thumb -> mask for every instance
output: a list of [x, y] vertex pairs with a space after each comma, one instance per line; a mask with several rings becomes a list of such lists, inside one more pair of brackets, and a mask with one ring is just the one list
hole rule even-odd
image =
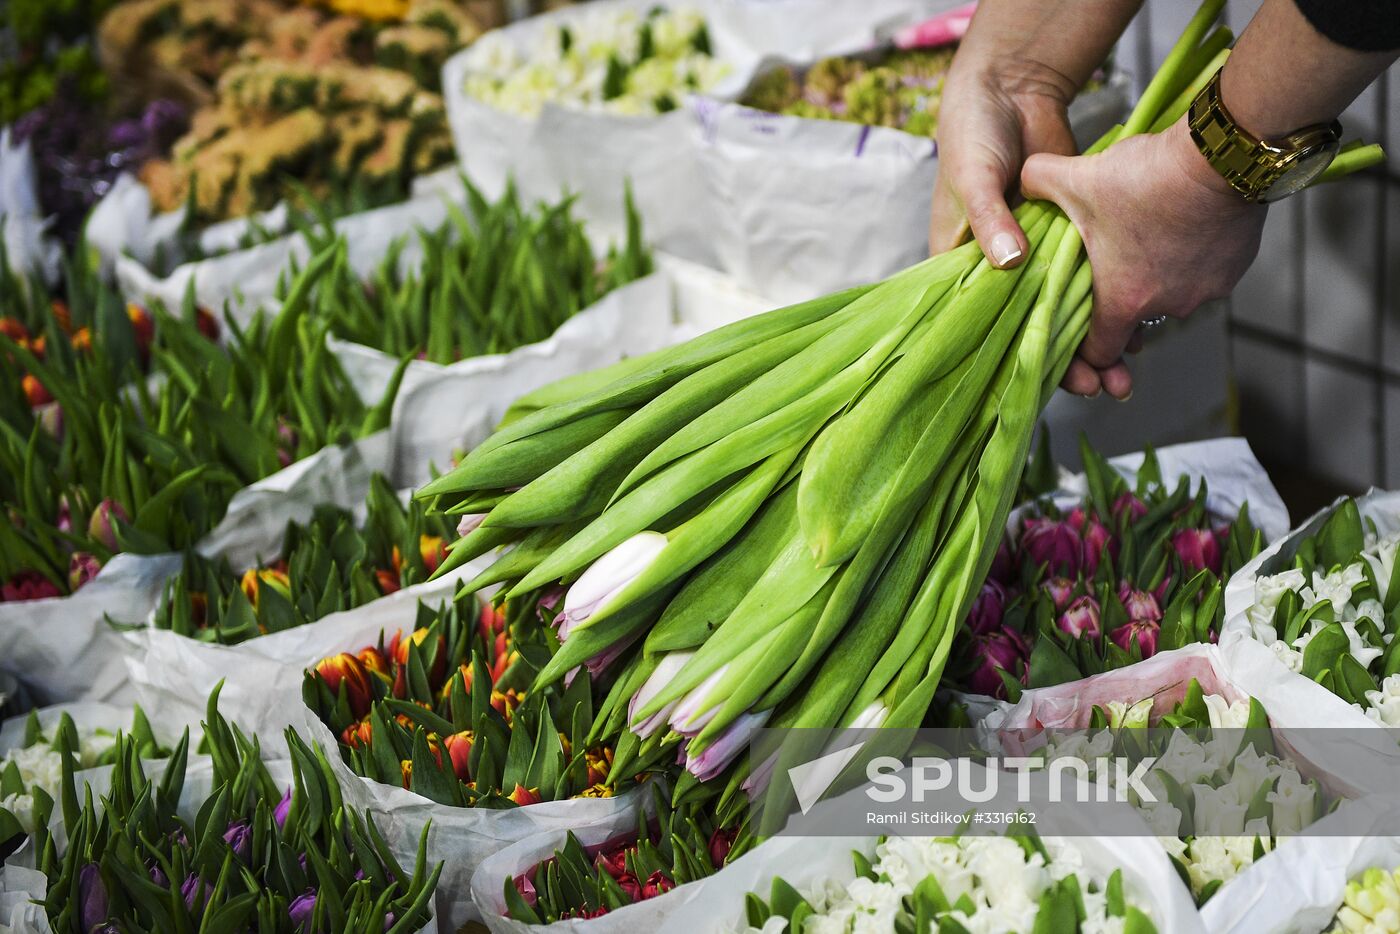
[[1064, 156], [1041, 152], [1030, 156], [1023, 165], [1021, 176], [1022, 193], [1028, 198], [1053, 202], [1070, 214], [1072, 219], [1077, 200], [1074, 196], [1074, 174], [1075, 160], [1082, 157]]
[[953, 182], [959, 193], [971, 232], [989, 261], [999, 269], [1014, 266], [1026, 256], [1029, 250], [1028, 241], [1007, 204], [1006, 195], [1007, 180], [994, 164], [981, 163], [966, 167]]

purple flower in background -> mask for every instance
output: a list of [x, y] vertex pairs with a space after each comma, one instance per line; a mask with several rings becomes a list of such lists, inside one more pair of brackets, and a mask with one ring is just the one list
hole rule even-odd
[[1007, 542], [1003, 539], [995, 554], [989, 572], [988, 577], [1001, 583], [1008, 585], [1012, 583], [1014, 572], [1014, 566], [1010, 549]]
[[1004, 609], [1008, 595], [1005, 587], [995, 580], [989, 579], [984, 584], [969, 613], [968, 626], [973, 633], [991, 632], [1001, 628]]
[[314, 889], [308, 889], [293, 900], [288, 907], [288, 914], [292, 923], [302, 931], [309, 931], [313, 920], [316, 906], [316, 894]]
[[185, 107], [176, 101], [165, 99], [150, 101], [141, 117], [141, 125], [147, 137], [147, 150], [150, 155], [155, 155], [169, 148], [184, 132], [188, 123], [188, 115]]
[[197, 904], [202, 905], [212, 893], [212, 887], [195, 873], [191, 873], [181, 887], [181, 894], [188, 910], [195, 911]]
[[1150, 593], [1132, 588], [1125, 582], [1120, 583], [1119, 598], [1127, 612], [1130, 620], [1138, 622], [1160, 622], [1163, 615], [1157, 599]]
[[169, 880], [157, 862], [153, 860], [147, 862], [148, 872], [153, 883], [162, 888], [169, 888]]
[[79, 551], [71, 554], [68, 580], [70, 591], [75, 591], [80, 589], [87, 583], [96, 578], [101, 569], [101, 564], [95, 556], [88, 552]]
[[1059, 618], [1057, 624], [1060, 630], [1075, 638], [1097, 638], [1100, 634], [1100, 608], [1096, 600], [1091, 596], [1085, 595], [1075, 600]]
[[1062, 577], [1053, 577], [1040, 584], [1041, 588], [1050, 598], [1057, 612], [1062, 611], [1068, 606], [1073, 597], [1075, 582], [1070, 579]]
[[291, 808], [292, 794], [290, 786], [285, 792], [284, 795], [275, 808], [273, 816], [279, 830], [283, 829]]
[[1222, 565], [1222, 555], [1219, 540], [1212, 531], [1199, 529], [1182, 529], [1173, 534], [1172, 547], [1177, 555], [1188, 570], [1197, 571], [1208, 569], [1216, 574], [1220, 573]]
[[1156, 620], [1145, 619], [1131, 621], [1115, 629], [1110, 635], [1110, 639], [1124, 651], [1132, 652], [1132, 645], [1136, 642], [1144, 659], [1155, 654], [1160, 626]]
[[248, 860], [252, 839], [252, 832], [249, 822], [245, 820], [238, 820], [229, 825], [223, 837], [233, 850], [236, 856], [243, 862]]
[[1112, 506], [1112, 513], [1115, 519], [1121, 519], [1125, 514], [1130, 517], [1130, 521], [1134, 522], [1146, 515], [1148, 508], [1137, 496], [1130, 492], [1124, 492], [1115, 501]]
[[78, 879], [79, 916], [83, 931], [90, 932], [103, 927], [108, 920], [109, 912], [108, 894], [98, 866], [94, 863], [88, 863], [79, 870]]
[[1005, 698], [1006, 688], [1000, 672], [1005, 671], [1013, 676], [1017, 676], [1017, 668], [1023, 664], [1030, 652], [1021, 635], [1009, 628], [995, 632], [978, 634], [973, 637], [973, 655], [977, 660], [977, 666], [968, 681], [970, 690], [976, 693]]
[[1034, 564], [1047, 566], [1052, 573], [1059, 573], [1072, 577], [1078, 574], [1082, 556], [1082, 542], [1079, 535], [1069, 523], [1045, 517], [1026, 520], [1020, 543], [1022, 555]]
[[1115, 559], [1117, 555], [1117, 545], [1104, 525], [1092, 517], [1087, 517], [1080, 531], [1083, 543], [1083, 563], [1082, 570], [1085, 577], [1090, 578], [1096, 573], [1102, 556], [1106, 549]]

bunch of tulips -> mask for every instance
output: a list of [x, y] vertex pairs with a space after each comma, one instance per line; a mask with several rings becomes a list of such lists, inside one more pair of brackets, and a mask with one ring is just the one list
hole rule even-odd
[[438, 611], [422, 608], [413, 633], [326, 658], [306, 674], [303, 699], [339, 739], [342, 758], [358, 774], [385, 784], [399, 785], [439, 803], [460, 807], [511, 807], [574, 797], [611, 797], [614, 793], [612, 748], [589, 740], [594, 731], [593, 683], [587, 672], [579, 672], [564, 686], [526, 690], [555, 647], [535, 601], [511, 601], [501, 611], [467, 596]]
[[60, 800], [44, 800], [45, 814], [32, 838], [38, 866], [48, 879], [47, 911], [53, 930], [78, 934], [125, 930], [259, 930], [277, 932], [410, 932], [426, 925], [440, 868], [429, 866], [423, 856], [426, 829], [416, 864], [406, 868], [397, 861], [371, 817], [342, 806], [337, 782], [320, 752], [310, 750], [289, 732], [293, 786], [279, 787], [261, 759], [259, 746], [217, 715], [217, 690], [210, 700], [203, 744], [212, 759], [213, 787], [205, 799], [185, 802], [189, 737], [183, 737], [157, 780], [146, 775], [138, 744], [124, 735], [117, 738], [109, 790], [99, 796], [76, 780], [71, 756], [66, 759]]
[[637, 830], [595, 845], [584, 846], [570, 831], [564, 846], [520, 875], [504, 880], [507, 917], [532, 924], [548, 924], [558, 920], [593, 918], [660, 895], [678, 886], [711, 875], [755, 845], [745, 822], [725, 823], [709, 807], [699, 803], [673, 807], [657, 782], [650, 786], [655, 815], [639, 809]]
[[364, 521], [358, 524], [349, 510], [326, 506], [318, 507], [307, 525], [288, 523], [279, 558], [237, 574], [225, 559], [211, 560], [191, 551], [185, 554], [182, 571], [167, 582], [154, 618], [154, 626], [204, 641], [230, 644], [307, 624], [330, 614], [363, 605], [427, 579], [445, 557], [445, 540], [452, 530], [444, 517], [426, 517], [420, 504], [403, 505], [381, 474], [371, 476]]
[[[974, 243], [940, 254], [875, 286], [856, 288], [738, 322], [674, 347], [550, 385], [521, 399], [492, 436], [418, 495], [476, 527], [451, 549], [444, 570], [505, 545], [514, 546], [469, 588], [501, 582], [509, 599], [564, 585], [569, 589], [556, 623], [561, 648], [535, 679], [542, 688], [585, 662], [616, 674], [600, 717], [627, 728], [618, 746], [619, 762], [679, 748], [693, 780], [710, 780], [724, 772], [759, 727], [916, 726], [942, 680], [956, 634], [994, 560], [1038, 416], [1085, 335], [1092, 310], [1092, 280], [1079, 235], [1056, 206], [1032, 201], [1016, 209], [1031, 245], [1026, 261], [1010, 271], [991, 267]], [[1229, 30], [1210, 30], [1223, 2], [1209, 0], [1192, 21], [1128, 121], [1092, 147], [1171, 126], [1221, 64]], [[1340, 157], [1334, 175], [1375, 160], [1378, 149], [1351, 149]]]
[[[467, 213], [450, 204], [451, 220], [433, 231], [421, 231], [415, 240], [398, 239], [374, 273], [363, 283], [346, 262], [344, 241], [335, 247], [338, 256], [315, 285], [311, 316], [330, 321], [333, 335], [400, 357], [411, 354], [441, 365], [480, 355], [500, 353], [548, 338], [560, 325], [610, 291], [651, 272], [651, 258], [642, 240], [640, 221], [628, 194], [626, 242], [597, 260], [581, 223], [571, 216], [572, 199], [526, 209], [512, 187], [491, 203], [464, 179], [468, 198]], [[409, 248], [421, 256], [414, 270], [406, 269]]]
[[[954, 684], [971, 692], [1015, 700], [1023, 686], [1041, 687], [1075, 680], [1195, 642], [1216, 641], [1223, 621], [1223, 583], [1263, 548], [1262, 534], [1250, 523], [1247, 503], [1230, 522], [1214, 516], [1207, 507], [1208, 486], [1203, 480], [1193, 491], [1186, 476], [1171, 486], [1164, 482], [1154, 453], [1149, 449], [1132, 487], [1087, 442], [1081, 445], [1090, 495], [1065, 512], [1047, 500], [1034, 502], [998, 551], [989, 574], [972, 605], [949, 672]], [[1041, 453], [1029, 465], [1027, 475], [1048, 476]]]

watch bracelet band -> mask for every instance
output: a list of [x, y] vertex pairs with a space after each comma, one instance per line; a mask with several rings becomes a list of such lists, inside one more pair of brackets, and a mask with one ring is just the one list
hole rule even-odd
[[1220, 92], [1221, 72], [1219, 69], [1193, 101], [1189, 111], [1188, 123], [1193, 140], [1209, 163], [1238, 192], [1249, 201], [1259, 201], [1278, 172], [1278, 163], [1260, 160], [1261, 144], [1242, 131], [1225, 108]]

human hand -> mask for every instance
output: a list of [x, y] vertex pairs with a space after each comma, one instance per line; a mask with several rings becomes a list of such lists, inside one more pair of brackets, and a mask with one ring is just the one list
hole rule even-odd
[[1267, 207], [1243, 200], [1199, 153], [1184, 119], [1161, 134], [1131, 137], [1096, 155], [1071, 158], [1053, 155], [1032, 155], [1021, 172], [1022, 188], [1027, 197], [1051, 201], [1062, 207], [1082, 236], [1093, 273], [1094, 307], [1090, 329], [1061, 385], [1068, 391], [1091, 397], [1102, 391], [1123, 400], [1132, 393], [1132, 377], [1122, 359], [1124, 352], [1137, 350], [1139, 323], [1161, 315], [1184, 318], [1206, 301], [1227, 296], [1257, 255]]
[[1038, 153], [1073, 154], [1076, 150], [1065, 112], [1075, 90], [1072, 82], [1048, 68], [1023, 59], [983, 53], [983, 48], [965, 44], [955, 59], [945, 83], [938, 132], [939, 167], [933, 196], [929, 248], [934, 255], [962, 244], [971, 230], [991, 264], [1003, 268], [1016, 265], [1029, 251], [1028, 242], [1007, 204], [1008, 192], [1014, 190], [1025, 157]]

